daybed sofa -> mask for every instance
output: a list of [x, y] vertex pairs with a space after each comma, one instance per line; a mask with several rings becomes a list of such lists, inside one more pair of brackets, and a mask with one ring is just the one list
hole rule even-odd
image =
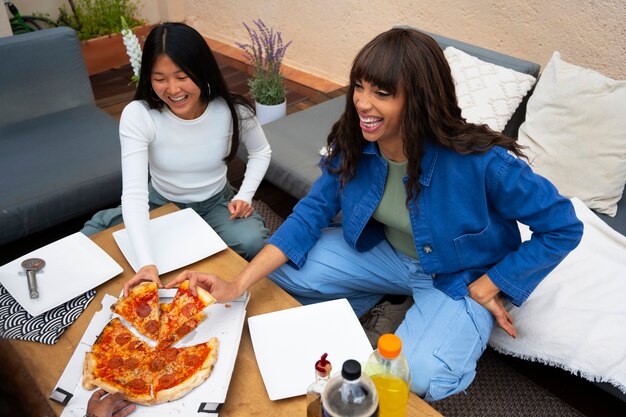
[[[555, 54], [546, 67], [539, 81], [530, 88], [516, 108], [503, 131], [529, 147], [531, 163], [538, 165], [534, 169], [554, 182], [549, 169], [543, 169], [536, 152], [543, 150], [543, 144], [536, 145], [533, 141], [541, 141], [544, 137], [565, 142], [554, 148], [544, 147], [557, 159], [552, 168], [557, 170], [571, 162], [581, 172], [568, 172], [567, 178], [582, 174], [590, 178], [605, 165], [616, 165], [616, 171], [603, 173], [595, 187], [617, 180], [617, 213], [614, 217], [591, 210], [580, 202], [576, 203], [577, 212], [585, 221], [585, 235], [579, 247], [547, 277], [521, 308], [510, 307], [520, 335], [515, 341], [496, 328], [489, 345], [502, 352], [564, 368], [598, 383], [625, 401], [626, 379], [626, 341], [623, 335], [626, 327], [626, 309], [623, 302], [626, 272], [626, 206], [626, 124], [622, 115], [626, 112], [626, 82], [611, 80], [597, 73], [560, 61]], [[320, 173], [318, 163], [330, 129], [345, 108], [346, 96], [342, 96], [267, 124], [263, 127], [273, 151], [271, 164], [266, 175], [267, 180], [297, 198], [305, 196]], [[537, 77], [541, 67], [537, 64], [437, 35], [431, 34], [444, 50], [451, 46], [483, 61]], [[585, 127], [578, 125], [594, 112], [601, 112], [596, 120], [587, 121], [595, 131], [592, 135], [576, 136]], [[597, 97], [605, 93], [609, 101], [593, 103]], [[568, 194], [561, 192], [568, 197], [579, 197], [577, 190]], [[579, 153], [572, 162], [565, 154]], [[593, 209], [594, 197], [584, 201]], [[536, 132], [539, 122], [543, 123], [543, 132]], [[461, 108], [461, 87], [456, 84]], [[545, 108], [562, 106], [552, 113]], [[571, 188], [566, 179], [562, 190]], [[614, 142], [607, 142], [606, 137], [612, 136]], [[554, 178], [564, 184], [558, 175]], [[558, 137], [562, 131], [566, 138]], [[562, 82], [567, 85], [551, 85]], [[590, 193], [595, 193], [593, 184]]]
[[118, 122], [96, 106], [79, 41], [73, 29], [62, 27], [0, 38], [0, 246], [89, 213], [118, 202], [121, 195], [121, 170]]

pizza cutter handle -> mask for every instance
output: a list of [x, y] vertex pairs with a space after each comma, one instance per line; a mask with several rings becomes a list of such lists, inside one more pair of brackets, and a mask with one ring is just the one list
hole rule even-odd
[[30, 296], [31, 299], [34, 299], [39, 298], [38, 288], [37, 287], [36, 275], [36, 271], [32, 270], [27, 270], [27, 278]]

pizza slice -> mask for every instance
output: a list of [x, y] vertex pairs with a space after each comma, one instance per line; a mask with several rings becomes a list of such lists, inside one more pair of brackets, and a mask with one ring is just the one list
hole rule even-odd
[[109, 392], [123, 391], [128, 400], [142, 404], [151, 404], [153, 400], [151, 388], [152, 382], [152, 376], [145, 364], [146, 359], [154, 350], [139, 339], [126, 328], [119, 318], [113, 318], [105, 327], [96, 340], [92, 347], [92, 351], [86, 353], [83, 369], [83, 386], [89, 390], [99, 386]]
[[156, 283], [152, 282], [144, 282], [132, 288], [127, 296], [121, 298], [111, 306], [111, 310], [119, 315], [130, 323], [142, 334], [153, 340], [157, 340], [160, 328], [160, 318], [158, 288]]
[[137, 359], [142, 359], [145, 354], [153, 349], [138, 338], [123, 324], [119, 318], [113, 318], [104, 328], [98, 336], [92, 347], [92, 352], [106, 352], [110, 354], [122, 352]]
[[189, 290], [189, 281], [183, 281], [179, 287], [169, 308], [169, 311], [165, 312], [161, 317], [160, 330], [158, 338], [158, 348], [163, 349], [171, 344], [170, 342], [174, 333], [189, 321], [193, 317], [202, 312], [208, 305], [213, 304], [216, 300], [209, 292], [199, 287], [197, 289], [198, 296], [194, 296]]
[[155, 351], [149, 366], [153, 374], [153, 395], [155, 399], [154, 404], [158, 404], [179, 399], [206, 380], [210, 375], [218, 358], [218, 339], [214, 337], [207, 342], [193, 346], [178, 348], [171, 347]]
[[109, 355], [103, 352], [87, 352], [83, 372], [83, 386], [88, 390], [99, 387], [110, 393], [122, 392], [126, 400], [139, 404], [146, 405], [153, 405], [155, 400], [152, 388], [154, 380], [154, 375], [149, 368], [149, 363], [146, 359], [149, 355], [135, 366], [131, 368], [126, 368], [122, 365], [118, 367], [116, 362], [115, 368], [109, 369], [111, 363], [116, 360], [116, 356], [108, 360]]
[[[207, 316], [202, 312], [192, 316], [192, 317], [180, 327], [171, 335], [169, 339], [160, 341], [157, 345], [156, 348], [160, 350], [173, 345], [179, 341], [196, 328]], [[161, 317], [163, 317], [163, 314], [170, 311], [172, 307], [172, 303], [164, 303], [159, 305], [161, 312]]]

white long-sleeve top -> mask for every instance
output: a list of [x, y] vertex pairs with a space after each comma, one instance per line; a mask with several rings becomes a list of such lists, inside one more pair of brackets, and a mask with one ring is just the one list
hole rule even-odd
[[[150, 172], [152, 186], [161, 195], [171, 201], [186, 203], [205, 201], [222, 190], [227, 183], [227, 165], [223, 160], [230, 150], [232, 131], [232, 117], [224, 99], [218, 98], [209, 103], [204, 113], [198, 118], [191, 120], [180, 119], [165, 106], [161, 111], [150, 109], [144, 101], [133, 101], [124, 108], [120, 122], [120, 133], [123, 182], [122, 207], [124, 222], [140, 266], [155, 264], [150, 244], [149, 231], [148, 176]], [[250, 203], [270, 163], [271, 150], [260, 124], [243, 106], [238, 106], [241, 123], [240, 145], [245, 146], [249, 155], [243, 182], [239, 191], [233, 199], [243, 200]]]

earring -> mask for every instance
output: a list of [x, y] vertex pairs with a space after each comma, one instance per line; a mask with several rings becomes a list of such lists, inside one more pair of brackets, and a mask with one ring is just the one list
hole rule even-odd
[[[156, 101], [161, 101], [160, 97], [157, 97], [159, 96], [155, 94], [157, 93], [151, 88], [150, 89], [150, 98], [151, 98]], [[156, 95], [156, 97], [154, 96]]]
[[208, 95], [210, 98], [211, 94], [211, 89], [210, 84], [207, 83], [208, 91]]

